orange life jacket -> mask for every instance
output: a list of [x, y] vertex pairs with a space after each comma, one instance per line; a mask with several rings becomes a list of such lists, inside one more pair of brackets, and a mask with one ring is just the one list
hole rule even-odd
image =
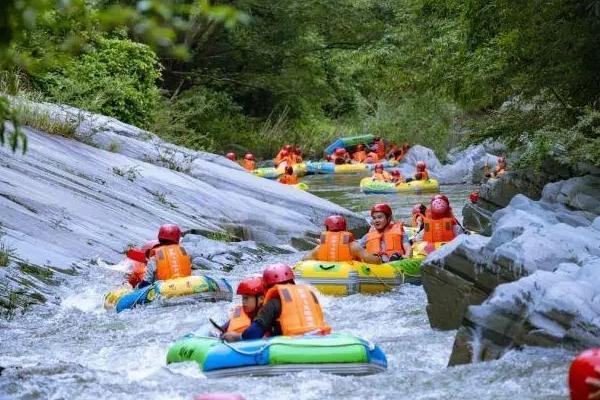
[[267, 291], [265, 298], [265, 303], [274, 298], [280, 298], [282, 310], [278, 320], [280, 324], [283, 336], [295, 336], [315, 332], [322, 334], [327, 334], [331, 332], [331, 327], [327, 325], [324, 320], [323, 313], [316, 296], [309, 286], [305, 285], [298, 285], [289, 284], [285, 285], [276, 285]]
[[322, 261], [351, 261], [354, 259], [351, 248], [351, 244], [354, 238], [351, 232], [344, 231], [334, 232], [327, 231], [321, 234], [321, 243], [319, 246], [317, 254], [317, 260]]
[[298, 178], [296, 175], [292, 175], [284, 174], [279, 178], [279, 182], [285, 184], [293, 185], [298, 183]]
[[156, 261], [156, 280], [164, 280], [189, 276], [191, 275], [191, 261], [184, 248], [177, 244], [173, 244], [171, 245], [166, 245], [156, 248], [154, 256]]
[[456, 236], [454, 230], [455, 220], [453, 216], [449, 217], [439, 219], [424, 218], [424, 228], [423, 241], [432, 242], [447, 242], [453, 240]]
[[242, 164], [243, 168], [249, 171], [256, 169], [256, 162], [253, 160], [248, 160], [244, 159], [242, 162]]
[[425, 217], [423, 214], [419, 213], [417, 214], [413, 214], [412, 219], [412, 227], [419, 227], [419, 221], [421, 218], [421, 220], [425, 218]]
[[379, 159], [381, 159], [385, 158], [385, 144], [383, 140], [378, 140], [380, 141], [375, 142], [375, 152], [377, 155]]
[[390, 182], [392, 181], [392, 177], [388, 172], [384, 171], [380, 172], [382, 173], [375, 172], [372, 177], [372, 180], [375, 181]]
[[129, 283], [135, 288], [143, 279], [146, 271], [146, 264], [138, 261], [129, 260], [130, 264], [130, 271], [127, 278]]
[[238, 306], [234, 308], [234, 309], [231, 315], [228, 326], [227, 332], [235, 332], [240, 334], [244, 332], [252, 323], [252, 321], [248, 315], [244, 311], [242, 306]]
[[385, 241], [385, 246], [384, 253], [389, 256], [395, 253], [398, 253], [404, 256], [405, 253], [403, 245], [403, 237], [404, 233], [403, 224], [400, 222], [391, 222], [385, 229], [383, 233], [372, 227], [367, 234], [366, 239], [366, 251], [372, 254], [377, 254], [381, 252], [381, 241]]
[[356, 161], [361, 163], [365, 161], [367, 157], [367, 155], [365, 151], [363, 150], [361, 151], [357, 151], [353, 153], [353, 159]]
[[416, 172], [415, 175], [415, 180], [428, 180], [429, 178], [429, 176], [427, 170], [426, 170], [422, 172]]

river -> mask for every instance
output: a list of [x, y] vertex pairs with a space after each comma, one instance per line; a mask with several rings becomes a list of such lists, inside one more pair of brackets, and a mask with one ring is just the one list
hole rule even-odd
[[[120, 277], [115, 273], [91, 266], [57, 289], [58, 305], [39, 306], [22, 315], [0, 322], [0, 399], [190, 399], [196, 394], [214, 391], [237, 392], [252, 400], [273, 399], [323, 400], [328, 399], [508, 399], [567, 399], [566, 376], [569, 360], [574, 354], [558, 349], [527, 348], [521, 351], [511, 351], [500, 360], [455, 367], [446, 368], [456, 331], [442, 332], [430, 329], [425, 310], [427, 299], [421, 286], [406, 285], [389, 294], [373, 296], [355, 295], [341, 298], [323, 297], [322, 301], [327, 320], [335, 330], [353, 333], [380, 345], [387, 355], [389, 367], [385, 373], [364, 377], [341, 377], [312, 371], [275, 377], [205, 379], [195, 364], [189, 363], [166, 366], [165, 358], [168, 345], [178, 338], [206, 323], [208, 316], [224, 320], [229, 304], [223, 302], [174, 306], [166, 308], [151, 306], [117, 314], [102, 309], [102, 295], [119, 283]], [[408, 218], [413, 204], [426, 200], [431, 196], [363, 195], [358, 188], [359, 177], [322, 175], [305, 178], [314, 194], [331, 200], [355, 211], [364, 212], [375, 202], [390, 201], [397, 217]], [[272, 256], [258, 264], [239, 265], [229, 273], [210, 273], [214, 276], [225, 276], [234, 283], [247, 274], [260, 271], [264, 265], [275, 261], [296, 262], [301, 253], [282, 256]], [[458, 215], [472, 187], [463, 185], [443, 187]]]

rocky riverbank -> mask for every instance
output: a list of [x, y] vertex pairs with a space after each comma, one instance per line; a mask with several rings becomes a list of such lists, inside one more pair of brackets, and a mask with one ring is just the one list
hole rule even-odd
[[[428, 298], [427, 310], [431, 326], [437, 329], [458, 329], [452, 354], [449, 361], [450, 365], [497, 358], [509, 349], [528, 345], [584, 347], [600, 344], [600, 219], [600, 177], [592, 175], [546, 184], [539, 200], [533, 200], [521, 194], [514, 196], [506, 207], [493, 213], [491, 219], [490, 238], [478, 235], [463, 236], [428, 258], [423, 266], [423, 279]], [[503, 187], [503, 181], [512, 179], [510, 175], [498, 180], [492, 187]]]

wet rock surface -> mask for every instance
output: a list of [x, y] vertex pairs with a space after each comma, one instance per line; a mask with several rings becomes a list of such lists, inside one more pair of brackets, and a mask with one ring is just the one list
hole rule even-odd
[[600, 271], [600, 220], [597, 216], [600, 196], [600, 178], [592, 176], [585, 176], [546, 185], [538, 202], [521, 195], [515, 196], [506, 207], [494, 213], [491, 220], [491, 236], [487, 238], [479, 235], [463, 236], [428, 258], [423, 266], [423, 279], [428, 298], [427, 310], [431, 326], [438, 329], [458, 329], [450, 365], [497, 358], [509, 349], [525, 345], [548, 346], [570, 346], [577, 349], [599, 344], [600, 328], [600, 277], [596, 271]]

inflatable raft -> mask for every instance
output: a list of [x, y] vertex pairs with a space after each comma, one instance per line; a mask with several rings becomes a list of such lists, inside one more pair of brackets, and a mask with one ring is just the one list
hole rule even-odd
[[[253, 175], [269, 179], [276, 179], [283, 174], [285, 170], [285, 166], [281, 166], [277, 168], [271, 167], [266, 167], [258, 168], [254, 170], [250, 171]], [[307, 171], [307, 165], [304, 163], [300, 163], [293, 166], [294, 172], [297, 176], [302, 176], [306, 175]]]
[[370, 145], [374, 140], [374, 136], [369, 134], [365, 135], [362, 135], [350, 137], [340, 138], [336, 140], [327, 147], [324, 151], [327, 154], [331, 155], [338, 148], [343, 148], [348, 149], [359, 144], [363, 144]]
[[290, 185], [298, 189], [303, 191], [307, 191], [309, 188], [309, 186], [305, 183], [304, 182], [300, 182], [300, 183], [292, 185]]
[[372, 194], [403, 193], [410, 193], [414, 194], [427, 193], [434, 193], [439, 192], [439, 184], [437, 180], [433, 179], [422, 181], [414, 181], [398, 184], [378, 181], [374, 181], [369, 177], [361, 179], [360, 184], [360, 188], [363, 193]]
[[[321, 161], [316, 162], [306, 161], [306, 167], [307, 173], [314, 174], [340, 174], [363, 173], [367, 173], [373, 169], [376, 164], [355, 163], [353, 164], [341, 164], [337, 165], [331, 162]], [[394, 160], [386, 160], [381, 163], [385, 169], [393, 168], [397, 166], [398, 162]]]
[[420, 281], [420, 266], [424, 257], [400, 260], [378, 265], [365, 263], [357, 261], [345, 262], [331, 262], [311, 260], [298, 262], [294, 267], [295, 275], [300, 279], [314, 286], [323, 294], [344, 296], [357, 293], [374, 294], [389, 291], [405, 283], [416, 283]]
[[269, 376], [309, 370], [313, 370], [342, 375], [367, 375], [382, 372], [387, 369], [387, 359], [379, 347], [357, 337], [345, 334], [331, 334], [324, 336], [302, 336], [294, 337], [278, 336], [265, 339], [226, 343], [216, 338], [204, 336], [191, 336], [181, 339], [169, 348], [167, 356], [167, 364], [196, 360], [205, 376], [218, 378], [248, 375], [261, 376]]
[[143, 288], [134, 290], [129, 286], [125, 286], [112, 291], [107, 294], [104, 299], [104, 307], [107, 309], [114, 309], [118, 312], [140, 305], [146, 304], [157, 301], [164, 305], [169, 305], [192, 301], [217, 301], [221, 300], [230, 301], [232, 298], [232, 289], [229, 283], [224, 279], [216, 280], [207, 276], [201, 275], [195, 275], [187, 277], [178, 278], [162, 281], [157, 281], [153, 284]]

